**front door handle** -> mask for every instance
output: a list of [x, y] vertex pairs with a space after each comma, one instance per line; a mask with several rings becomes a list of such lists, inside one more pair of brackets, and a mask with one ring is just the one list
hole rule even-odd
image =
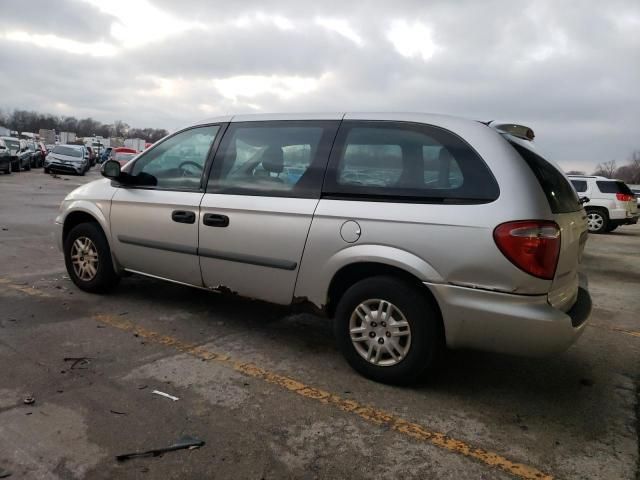
[[203, 218], [203, 224], [207, 226], [216, 227], [227, 227], [229, 224], [229, 220], [228, 216], [224, 215], [216, 214], [205, 214]]
[[173, 221], [180, 223], [192, 224], [195, 223], [196, 217], [195, 213], [191, 211], [174, 210], [171, 217]]

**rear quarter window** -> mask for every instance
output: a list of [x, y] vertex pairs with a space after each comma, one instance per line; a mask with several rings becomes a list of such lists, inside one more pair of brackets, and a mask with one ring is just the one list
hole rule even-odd
[[511, 140], [509, 142], [525, 161], [536, 177], [547, 199], [553, 214], [574, 212], [582, 209], [577, 193], [563, 173], [551, 163], [538, 154]]
[[613, 194], [620, 193], [633, 195], [633, 193], [629, 187], [623, 182], [619, 181], [595, 181], [598, 188], [602, 193]]
[[499, 189], [497, 183], [485, 162], [467, 143], [453, 133], [438, 127], [406, 122], [368, 121], [345, 121], [340, 128], [332, 154], [323, 189], [325, 195], [350, 199], [436, 203], [487, 203], [499, 198]]

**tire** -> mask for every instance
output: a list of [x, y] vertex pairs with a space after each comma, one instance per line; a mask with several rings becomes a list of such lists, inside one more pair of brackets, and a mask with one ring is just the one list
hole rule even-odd
[[50, 172], [50, 170], [46, 167], [44, 167], [44, 170], [43, 170], [45, 174], [49, 174]]
[[17, 161], [12, 163], [11, 170], [14, 172], [20, 172], [20, 162], [19, 160]]
[[[407, 384], [415, 382], [430, 368], [434, 366], [444, 346], [440, 312], [433, 300], [417, 287], [403, 280], [388, 276], [376, 276], [359, 281], [348, 289], [338, 303], [334, 325], [334, 332], [338, 346], [347, 361], [353, 368], [364, 376], [378, 382], [394, 384]], [[405, 324], [409, 326], [392, 326], [390, 321], [383, 322], [378, 315], [388, 313], [388, 303], [394, 307], [391, 316], [395, 323]], [[377, 365], [375, 361], [375, 354], [371, 353], [372, 361], [365, 358], [372, 349], [381, 351]], [[391, 340], [395, 344], [391, 349], [396, 353], [392, 356], [389, 347]], [[363, 333], [351, 333], [353, 329], [364, 329]], [[361, 305], [369, 307], [370, 314], [362, 315], [366, 310]], [[362, 339], [359, 341], [352, 341], [352, 336]], [[370, 318], [368, 322], [363, 321], [364, 317]]]
[[599, 209], [591, 209], [587, 210], [588, 229], [590, 233], [598, 234], [605, 233], [609, 225], [609, 218], [606, 210], [598, 208]]
[[[66, 269], [73, 282], [82, 290], [93, 293], [104, 293], [115, 287], [119, 281], [119, 277], [114, 270], [109, 245], [103, 232], [97, 223], [83, 223], [74, 227], [65, 238], [64, 245], [64, 252]], [[78, 252], [78, 246], [85, 246], [91, 255], [86, 255], [85, 250], [81, 251], [80, 255], [79, 259], [89, 258], [87, 263], [92, 264], [93, 269], [82, 271], [79, 265], [77, 272], [71, 257]], [[91, 262], [91, 258], [96, 258], [95, 262]]]
[[617, 229], [619, 225], [613, 225], [610, 223], [606, 230], [607, 233], [612, 232]]
[[29, 160], [26, 165], [22, 168], [26, 171], [30, 171], [31, 169], [31, 161]]

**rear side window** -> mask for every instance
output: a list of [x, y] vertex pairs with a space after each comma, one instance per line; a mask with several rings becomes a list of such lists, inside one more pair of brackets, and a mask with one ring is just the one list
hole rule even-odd
[[596, 186], [597, 184], [599, 190], [603, 193], [613, 194], [620, 193], [626, 194], [633, 195], [633, 193], [625, 183], [620, 181], [596, 181]]
[[402, 122], [354, 122], [343, 122], [338, 135], [323, 188], [325, 195], [348, 198], [353, 197], [374, 200], [461, 203], [488, 203], [498, 198], [499, 188], [488, 167], [475, 151], [456, 135], [438, 127]]
[[579, 211], [582, 207], [579, 201], [578, 195], [568, 180], [561, 171], [541, 156], [509, 139], [510, 143], [521, 156], [532, 170], [545, 194], [551, 209], [552, 213], [557, 214]]
[[587, 181], [581, 180], [570, 180], [573, 186], [578, 193], [586, 192], [587, 188]]

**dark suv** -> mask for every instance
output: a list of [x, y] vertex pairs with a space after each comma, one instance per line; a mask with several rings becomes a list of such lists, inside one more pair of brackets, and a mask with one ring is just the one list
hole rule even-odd
[[20, 171], [21, 169], [30, 170], [31, 166], [31, 153], [28, 149], [26, 141], [13, 137], [0, 137], [3, 139], [11, 153], [11, 167], [12, 171]]
[[11, 173], [11, 154], [10, 150], [4, 140], [0, 138], [0, 168], [4, 173], [9, 174]]

